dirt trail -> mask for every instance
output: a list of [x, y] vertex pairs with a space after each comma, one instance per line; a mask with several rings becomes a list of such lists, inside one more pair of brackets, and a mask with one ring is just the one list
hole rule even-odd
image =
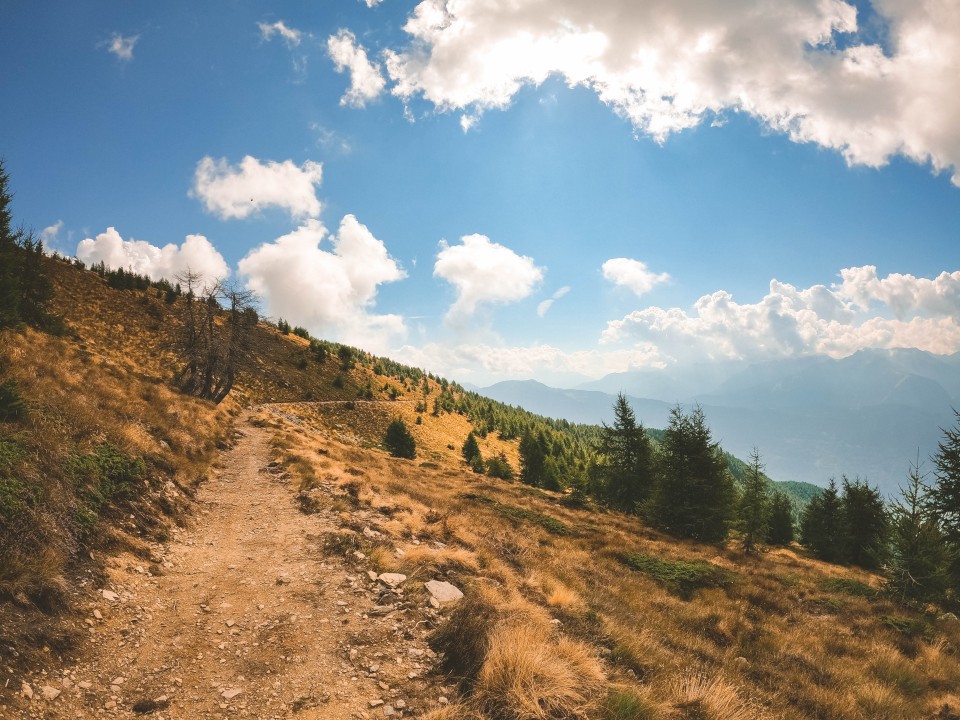
[[324, 554], [321, 535], [336, 529], [338, 519], [333, 513], [301, 514], [286, 480], [268, 466], [270, 430], [252, 425], [248, 414], [239, 421], [235, 445], [222, 454], [216, 476], [200, 488], [190, 528], [175, 533], [170, 543], [154, 547], [155, 566], [126, 554], [109, 562], [107, 584], [98, 591], [88, 610], [89, 646], [78, 663], [59, 674], [33, 676], [27, 716], [51, 718], [148, 716], [160, 720], [231, 717], [329, 719], [411, 715], [418, 689], [422, 694], [427, 647], [395, 618], [367, 616], [375, 602], [378, 586], [358, 567], [350, 567], [343, 556]]

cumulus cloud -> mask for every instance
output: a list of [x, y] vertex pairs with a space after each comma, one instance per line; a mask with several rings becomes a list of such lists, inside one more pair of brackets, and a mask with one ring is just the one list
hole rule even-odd
[[[331, 235], [319, 220], [309, 220], [297, 230], [254, 249], [239, 262], [239, 272], [246, 277], [247, 287], [261, 297], [267, 314], [305, 327], [315, 334], [378, 351], [385, 351], [391, 340], [402, 340], [406, 332], [404, 319], [396, 314], [378, 315], [372, 313], [379, 285], [403, 279], [407, 274], [389, 254], [384, 244], [352, 215], [345, 215], [336, 235]], [[320, 247], [328, 238], [333, 251]]]
[[62, 220], [58, 220], [57, 222], [44, 228], [40, 233], [40, 239], [48, 246], [56, 242], [62, 229], [64, 224]]
[[443, 278], [455, 287], [458, 296], [447, 314], [448, 321], [457, 324], [472, 316], [480, 305], [488, 303], [506, 303], [518, 301], [530, 295], [543, 277], [543, 270], [536, 266], [532, 258], [519, 255], [509, 248], [494, 242], [484, 235], [475, 234], [461, 237], [461, 244], [452, 246], [443, 241], [434, 266], [434, 276]]
[[105, 43], [107, 50], [115, 55], [118, 59], [129, 62], [133, 59], [133, 53], [134, 47], [139, 39], [139, 35], [127, 36], [118, 33], [114, 33], [109, 41]]
[[243, 218], [269, 207], [276, 207], [288, 211], [293, 218], [318, 217], [322, 207], [314, 188], [322, 182], [322, 164], [309, 161], [298, 167], [292, 160], [263, 162], [247, 155], [237, 166], [231, 166], [225, 157], [217, 160], [207, 156], [197, 164], [191, 195], [201, 200], [207, 211], [222, 219]]
[[114, 227], [108, 227], [106, 231], [93, 238], [85, 238], [79, 242], [75, 256], [88, 265], [102, 262], [110, 269], [128, 269], [156, 280], [163, 278], [173, 281], [177, 275], [189, 270], [208, 279], [227, 277], [229, 268], [221, 255], [203, 235], [188, 235], [180, 246], [170, 243], [161, 248], [143, 240], [124, 240]]
[[381, 72], [379, 63], [371, 62], [365, 49], [357, 42], [353, 33], [342, 28], [337, 34], [328, 38], [328, 52], [335, 65], [337, 72], [349, 71], [351, 82], [350, 87], [341, 99], [341, 105], [363, 107], [367, 102], [376, 98], [384, 89], [386, 82]]
[[372, 8], [378, 5], [383, 1], [381, 0], [360, 0], [365, 3], [368, 8]]
[[850, 164], [882, 166], [895, 154], [951, 172], [954, 183], [960, 186], [960, 93], [956, 92], [960, 50], [960, 5], [940, 0], [887, 0], [872, 3], [885, 32], [877, 34], [859, 24], [857, 8], [843, 0], [715, 0], [700, 2], [605, 0], [520, 0], [504, 3], [477, 0], [422, 0], [403, 27], [412, 39], [408, 47], [384, 53], [393, 93], [406, 101], [419, 96], [443, 111], [462, 112], [465, 130], [485, 111], [509, 106], [521, 88], [557, 75], [571, 86], [587, 86], [607, 105], [632, 123], [637, 132], [660, 140], [730, 110], [744, 112], [798, 142], [812, 142], [840, 152]]
[[669, 273], [652, 273], [644, 262], [626, 258], [616, 258], [605, 261], [602, 267], [603, 277], [616, 285], [625, 287], [634, 292], [638, 297], [650, 292], [656, 285], [670, 281]]
[[736, 303], [730, 293], [721, 290], [700, 298], [691, 309], [650, 307], [632, 312], [622, 319], [609, 322], [600, 339], [606, 343], [626, 342], [657, 346], [665, 360], [705, 359], [743, 359], [756, 360], [815, 354], [843, 357], [861, 349], [911, 347], [945, 355], [960, 350], [960, 272], [944, 273], [932, 280], [894, 273], [880, 279], [873, 265], [841, 270], [841, 282], [802, 289], [772, 279], [768, 292], [758, 303]]
[[526, 379], [531, 377], [562, 382], [585, 378], [597, 378], [613, 372], [622, 372], [639, 367], [656, 368], [664, 366], [653, 346], [624, 349], [595, 349], [576, 351], [567, 351], [548, 344], [540, 344], [525, 346], [502, 346], [483, 343], [451, 345], [430, 342], [422, 346], [406, 345], [392, 352], [390, 356], [414, 366], [426, 368], [443, 376], [478, 383], [492, 382], [508, 378]]
[[294, 47], [300, 45], [302, 34], [299, 30], [289, 27], [282, 21], [277, 20], [273, 23], [267, 23], [261, 22], [257, 24], [264, 40], [269, 40], [276, 36], [280, 36], [289, 47]]
[[572, 289], [568, 286], [564, 286], [559, 289], [549, 298], [539, 303], [537, 307], [537, 313], [538, 317], [544, 317], [553, 305], [555, 301], [565, 296]]

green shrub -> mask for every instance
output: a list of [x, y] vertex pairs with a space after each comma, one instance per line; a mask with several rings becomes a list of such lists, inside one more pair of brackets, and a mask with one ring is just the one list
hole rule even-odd
[[857, 597], [862, 597], [871, 600], [875, 599], [878, 595], [878, 591], [867, 584], [854, 580], [845, 578], [825, 578], [820, 583], [820, 587], [827, 592], [835, 592]]
[[0, 476], [0, 518], [10, 520], [19, 515], [29, 507], [35, 506], [39, 498], [38, 489], [29, 487], [22, 481], [14, 477]]
[[625, 688], [611, 688], [603, 704], [601, 717], [605, 720], [653, 720], [658, 716], [657, 709], [647, 700], [639, 696], [629, 689]]
[[531, 510], [502, 503], [486, 496], [473, 493], [465, 493], [459, 496], [464, 499], [477, 501], [489, 505], [499, 514], [511, 520], [518, 522], [530, 522], [539, 525], [552, 534], [565, 535], [572, 533], [570, 527], [553, 517]]
[[21, 420], [25, 418], [27, 413], [27, 408], [20, 393], [16, 383], [12, 378], [0, 384], [0, 421], [12, 422]]
[[136, 484], [145, 477], [146, 469], [143, 459], [126, 456], [110, 443], [103, 443], [95, 448], [93, 452], [82, 456], [74, 456], [68, 463], [68, 469], [89, 510], [97, 514], [102, 507], [116, 500], [128, 499], [134, 496]]
[[690, 598], [696, 590], [708, 587], [727, 587], [734, 581], [735, 577], [732, 573], [706, 561], [669, 560], [639, 553], [627, 553], [622, 556], [623, 562], [631, 568], [649, 576], [674, 592], [685, 598]]

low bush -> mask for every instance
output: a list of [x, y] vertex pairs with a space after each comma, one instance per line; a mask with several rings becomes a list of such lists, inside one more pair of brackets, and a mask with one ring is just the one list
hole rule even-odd
[[640, 553], [627, 553], [622, 556], [622, 561], [629, 567], [645, 574], [662, 584], [669, 590], [686, 599], [690, 598], [697, 589], [712, 587], [727, 587], [733, 583], [735, 576], [730, 572], [711, 563], [703, 561], [669, 560]]

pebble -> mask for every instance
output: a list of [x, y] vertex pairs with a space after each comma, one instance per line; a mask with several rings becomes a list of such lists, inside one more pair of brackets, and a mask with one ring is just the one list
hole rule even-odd
[[56, 699], [61, 694], [61, 690], [50, 686], [41, 686], [41, 692], [44, 698], [51, 701]]
[[243, 691], [237, 688], [232, 688], [221, 691], [221, 695], [224, 699], [229, 700], [240, 695]]
[[103, 589], [101, 592], [102, 597], [110, 602], [114, 602], [119, 601], [120, 597], [117, 593], [107, 589]]
[[34, 694], [32, 689], [30, 685], [26, 682], [22, 682], [21, 689], [21, 693], [24, 697], [28, 699], [32, 699]]

